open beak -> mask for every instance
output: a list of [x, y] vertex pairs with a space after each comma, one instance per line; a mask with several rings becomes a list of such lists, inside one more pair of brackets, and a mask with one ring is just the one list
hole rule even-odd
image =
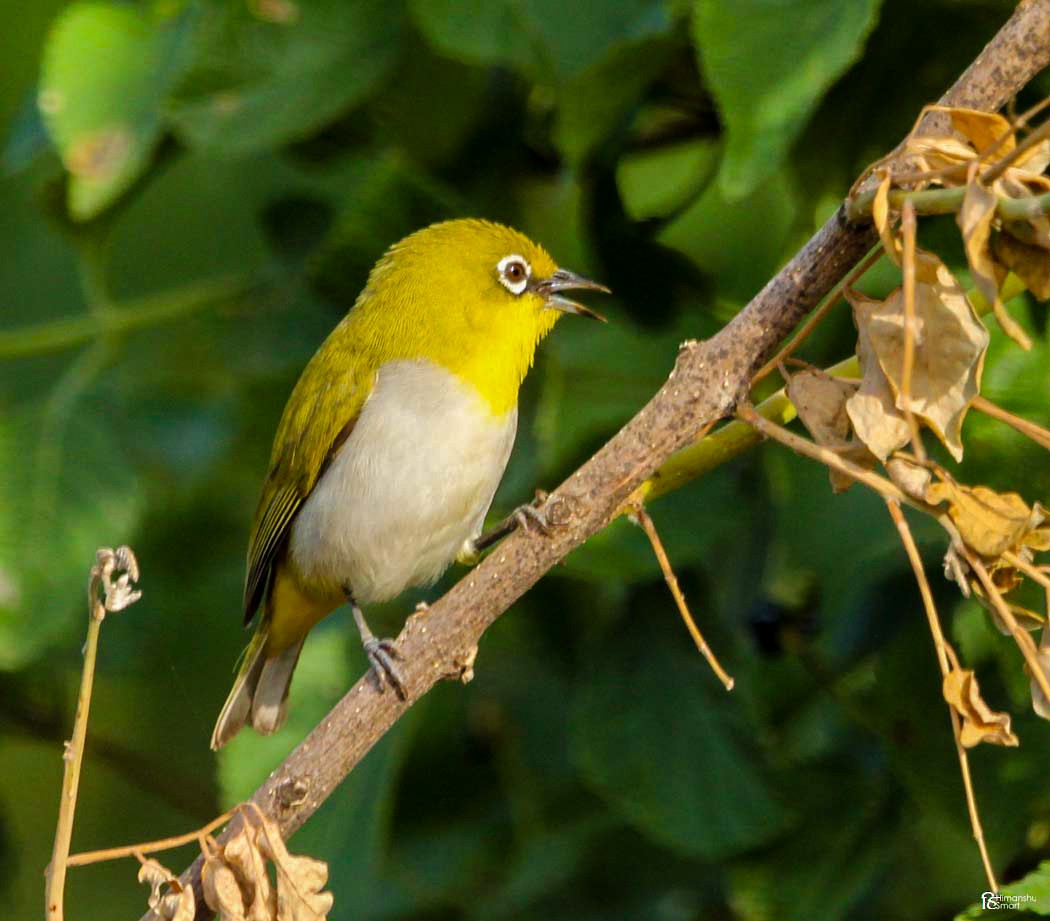
[[561, 292], [580, 290], [598, 291], [607, 294], [612, 292], [605, 286], [565, 269], [559, 269], [548, 278], [536, 280], [530, 283], [531, 289], [545, 299], [547, 307], [567, 313], [588, 317], [603, 322], [607, 322], [606, 318], [600, 314], [571, 299], [562, 296]]

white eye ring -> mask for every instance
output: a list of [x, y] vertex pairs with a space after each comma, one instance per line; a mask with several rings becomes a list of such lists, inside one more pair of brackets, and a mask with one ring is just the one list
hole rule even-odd
[[[511, 292], [516, 295], [522, 294], [526, 287], [531, 276], [531, 267], [526, 259], [518, 254], [511, 254], [502, 258], [497, 265], [497, 270], [500, 283]], [[512, 278], [510, 274], [513, 268], [524, 269], [524, 273], [519, 277]]]

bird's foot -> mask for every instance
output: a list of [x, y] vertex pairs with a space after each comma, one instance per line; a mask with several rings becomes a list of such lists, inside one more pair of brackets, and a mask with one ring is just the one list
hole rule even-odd
[[549, 494], [543, 490], [536, 490], [535, 496], [532, 502], [522, 505], [515, 509], [512, 515], [518, 527], [525, 531], [530, 531], [533, 525], [543, 534], [550, 534], [551, 524], [543, 507], [547, 500]]
[[394, 639], [376, 639], [365, 620], [363, 612], [354, 599], [352, 593], [347, 589], [346, 594], [352, 608], [353, 616], [359, 632], [363, 648], [371, 667], [371, 673], [379, 692], [383, 693], [389, 684], [401, 700], [405, 700], [407, 696], [405, 679], [397, 660], [403, 659]]
[[402, 658], [394, 640], [390, 639], [379, 639], [372, 636], [363, 641], [363, 647], [371, 667], [371, 672], [379, 692], [383, 693], [388, 685], [392, 687], [399, 698], [404, 701], [407, 696], [404, 678], [397, 660]]
[[475, 565], [480, 559], [482, 553], [515, 530], [520, 529], [527, 532], [536, 530], [545, 535], [559, 523], [550, 519], [544, 507], [549, 494], [542, 490], [536, 490], [534, 500], [517, 508], [501, 522], [479, 537], [465, 541], [457, 557], [457, 561], [466, 565]]

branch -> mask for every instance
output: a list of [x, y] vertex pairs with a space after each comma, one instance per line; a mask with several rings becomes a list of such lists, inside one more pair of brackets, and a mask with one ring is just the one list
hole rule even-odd
[[[519, 531], [513, 534], [427, 611], [410, 616], [399, 639], [407, 700], [377, 691], [374, 683], [364, 676], [255, 792], [252, 801], [277, 822], [285, 838], [297, 830], [406, 710], [444, 676], [458, 675], [486, 629], [551, 568], [586, 539], [606, 526], [643, 482], [676, 451], [691, 443], [701, 428], [727, 415], [747, 392], [752, 375], [788, 333], [874, 245], [877, 236], [870, 224], [851, 225], [842, 207], [730, 323], [710, 340], [684, 342], [668, 380], [645, 407], [587, 462], [551, 494], [546, 506], [548, 519], [558, 524], [545, 536]], [[1050, 62], [1050, 0], [1026, 0], [942, 100], [947, 104], [996, 110]], [[180, 877], [200, 892], [200, 858]], [[236, 817], [219, 840], [234, 834], [243, 820]]]

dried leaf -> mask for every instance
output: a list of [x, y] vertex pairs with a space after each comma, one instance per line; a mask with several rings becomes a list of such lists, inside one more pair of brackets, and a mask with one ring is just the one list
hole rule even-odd
[[145, 883], [150, 886], [151, 891], [148, 900], [148, 904], [150, 908], [156, 909], [161, 899], [161, 889], [175, 878], [171, 872], [156, 860], [152, 858], [148, 858], [141, 862], [137, 877], [139, 882]]
[[[138, 881], [147, 883], [151, 889], [148, 904], [163, 921], [193, 921], [195, 914], [195, 901], [192, 887], [184, 887], [170, 871], [154, 859], [150, 858], [142, 861], [138, 875]], [[163, 887], [168, 887], [169, 891], [162, 893]]]
[[968, 262], [976, 285], [988, 303], [992, 305], [998, 317], [1000, 309], [999, 289], [1005, 273], [992, 256], [990, 244], [990, 235], [998, 201], [997, 195], [977, 181], [975, 170], [971, 168], [962, 205], [957, 215], [957, 223], [961, 231]]
[[245, 912], [245, 903], [239, 883], [233, 871], [226, 863], [220, 853], [213, 853], [206, 858], [201, 873], [201, 878], [204, 897], [206, 905], [218, 914], [220, 921], [246, 921]]
[[951, 167], [960, 167], [952, 173], [942, 173], [934, 178], [915, 183], [914, 187], [919, 189], [927, 187], [932, 183], [949, 187], [960, 185], [965, 181], [965, 170], [961, 168], [975, 159], [975, 152], [970, 146], [955, 137], [947, 136], [923, 135], [911, 139], [905, 149], [919, 171], [939, 172]]
[[[953, 128], [966, 138], [977, 153], [985, 151], [1005, 135], [1009, 135], [1011, 126], [1008, 120], [998, 113], [988, 112], [964, 108], [953, 108], [949, 112]], [[1000, 159], [1016, 147], [1016, 139], [1011, 134], [985, 158], [985, 163]]]
[[902, 490], [911, 497], [926, 502], [926, 492], [932, 480], [932, 476], [929, 469], [906, 459], [894, 457], [886, 463], [886, 469], [892, 481]]
[[1041, 247], [1023, 242], [1007, 231], [997, 235], [994, 240], [994, 249], [996, 257], [1006, 268], [1014, 272], [1024, 283], [1027, 289], [1039, 300], [1050, 300], [1050, 251]]
[[[854, 312], [859, 331], [865, 334], [894, 393], [894, 404], [901, 410], [907, 408], [929, 426], [958, 461], [964, 456], [961, 434], [963, 420], [972, 400], [979, 392], [982, 369], [989, 336], [958, 283], [944, 264], [932, 254], [918, 251], [915, 299], [915, 357], [908, 408], [903, 405], [901, 387], [904, 347], [904, 316], [902, 291], [898, 289], [882, 302], [864, 298], [853, 298]], [[864, 436], [849, 403], [847, 408], [858, 435], [881, 460], [886, 458]], [[871, 386], [868, 367], [863, 364], [866, 382]]]
[[265, 860], [258, 847], [259, 830], [245, 821], [240, 831], [223, 846], [223, 857], [235, 875], [247, 907], [246, 921], [273, 921], [277, 908], [276, 894], [272, 886]]
[[858, 328], [858, 358], [863, 376], [860, 389], [845, 401], [847, 414], [858, 439], [884, 463], [890, 454], [907, 444], [910, 438], [910, 431], [906, 419], [896, 408], [894, 395], [871, 345], [866, 325], [860, 322], [861, 311], [881, 303], [855, 293], [848, 293], [848, 299], [853, 306]]
[[276, 824], [264, 817], [260, 817], [261, 826], [258, 842], [260, 854], [273, 861], [277, 871], [277, 921], [324, 921], [333, 904], [333, 895], [322, 891], [328, 876], [327, 866], [324, 862], [305, 856], [295, 856], [288, 853]]
[[993, 711], [981, 697], [977, 680], [972, 670], [955, 667], [944, 678], [942, 691], [945, 700], [962, 719], [961, 742], [968, 749], [983, 742], [1016, 748], [1020, 741], [1010, 730], [1011, 717], [1006, 713]]
[[892, 181], [891, 171], [887, 169], [879, 182], [872, 204], [872, 217], [879, 234], [885, 252], [899, 267], [901, 263], [901, 246], [894, 232], [889, 205], [888, 197]]
[[[833, 377], [816, 371], [806, 370], [792, 376], [787, 383], [787, 393], [804, 425], [816, 443], [834, 450], [839, 456], [870, 469], [874, 467], [875, 458], [862, 442], [850, 437], [851, 426], [846, 410], [846, 402], [857, 390], [857, 382]], [[829, 477], [833, 491], [837, 493], [847, 490], [855, 481], [851, 476], [834, 469], [829, 469]]]
[[1029, 528], [1033, 512], [1017, 493], [1001, 494], [982, 486], [971, 487], [946, 480], [932, 485], [926, 490], [926, 501], [933, 505], [949, 501], [948, 513], [966, 545], [982, 557], [996, 558], [1006, 551], [1020, 546]]
[[837, 447], [846, 444], [850, 430], [849, 420], [845, 410], [846, 400], [857, 390], [854, 383], [809, 370], [805, 370], [791, 376], [786, 387], [788, 397], [796, 408], [800, 419], [817, 443], [826, 446]]

